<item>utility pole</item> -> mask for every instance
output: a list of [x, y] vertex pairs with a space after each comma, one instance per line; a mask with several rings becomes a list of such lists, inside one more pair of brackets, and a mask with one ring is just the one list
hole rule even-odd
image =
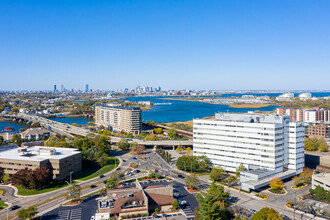
[[192, 172], [192, 166], [193, 162], [191, 162], [191, 174]]
[[70, 171], [70, 186], [72, 182], [72, 175], [73, 171]]
[[184, 160], [185, 171], [186, 173], [186, 162]]

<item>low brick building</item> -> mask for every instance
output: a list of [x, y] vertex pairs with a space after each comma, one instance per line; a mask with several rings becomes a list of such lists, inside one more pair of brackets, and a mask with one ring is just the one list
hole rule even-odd
[[110, 213], [110, 217], [115, 217], [120, 219], [124, 217], [137, 217], [148, 216], [150, 211], [154, 211], [157, 207], [161, 211], [170, 211], [172, 207], [172, 202], [174, 201], [173, 194], [173, 186], [156, 185], [158, 186], [151, 186], [143, 188], [137, 179], [136, 183], [136, 187], [130, 188], [125, 188], [111, 189], [107, 191], [108, 200], [99, 201], [99, 213]]

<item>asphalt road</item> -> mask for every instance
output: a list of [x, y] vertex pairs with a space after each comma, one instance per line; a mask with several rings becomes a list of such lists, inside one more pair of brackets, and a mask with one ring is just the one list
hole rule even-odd
[[94, 216], [96, 212], [97, 208], [97, 200], [96, 200], [99, 196], [100, 195], [97, 195], [90, 197], [82, 202], [81, 204], [75, 206], [67, 207], [60, 207], [53, 210], [41, 216], [41, 220], [52, 220], [59, 219], [63, 220], [66, 219], [75, 220], [73, 219], [82, 220], [90, 220], [92, 215], [93, 216]]
[[[231, 195], [238, 198], [236, 205], [249, 209], [259, 210], [264, 207], [271, 207], [293, 219], [293, 212], [284, 206], [288, 198], [292, 198], [295, 193], [292, 189], [288, 188], [288, 195], [284, 196], [269, 195], [269, 200], [259, 200], [248, 194], [240, 193], [236, 190], [229, 188], [225, 188], [230, 191]], [[147, 168], [150, 169], [158, 169], [160, 173], [164, 174], [173, 178], [175, 178], [176, 182], [179, 184], [178, 189], [184, 184], [184, 178], [178, 178], [178, 173], [186, 177], [186, 175], [178, 171], [176, 171], [174, 165], [170, 166], [151, 150], [147, 150], [147, 154], [145, 154], [151, 158], [146, 162], [139, 160], [134, 160], [132, 155], [128, 154], [122, 154], [118, 151], [116, 155], [125, 160], [121, 167], [122, 171], [126, 169], [132, 161], [141, 165], [138, 169], [142, 170]], [[18, 198], [14, 198], [14, 204], [25, 208], [44, 200], [48, 199], [66, 192], [67, 188], [64, 188], [59, 190], [45, 194], [28, 197]], [[109, 178], [111, 174], [107, 174], [105, 178], [97, 178], [81, 183], [81, 187], [87, 187], [80, 193], [83, 195], [100, 189], [104, 187], [103, 181]], [[38, 211], [42, 213], [59, 206], [66, 198], [61, 197], [38, 207]], [[183, 198], [187, 200], [191, 204], [190, 209], [184, 210], [189, 216], [197, 205], [197, 202], [192, 202], [188, 195], [182, 192]], [[204, 180], [200, 180], [199, 190], [206, 190], [210, 183]], [[301, 188], [304, 190], [297, 192], [297, 197], [305, 193], [308, 188]], [[6, 217], [6, 210], [2, 210], [0, 213], [0, 218]], [[156, 161], [161, 167], [161, 169], [152, 165]], [[89, 186], [93, 184], [98, 186], [90, 190]], [[311, 219], [311, 218], [302, 215], [302, 220]], [[141, 176], [144, 174], [138, 174], [129, 178], [133, 178]], [[8, 195], [12, 192], [8, 191]]]

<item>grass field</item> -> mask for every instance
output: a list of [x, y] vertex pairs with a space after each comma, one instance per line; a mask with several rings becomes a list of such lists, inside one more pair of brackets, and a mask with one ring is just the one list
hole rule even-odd
[[52, 184], [42, 189], [26, 189], [22, 187], [17, 187], [18, 191], [18, 195], [28, 196], [29, 195], [34, 195], [49, 192], [62, 188], [66, 186], [68, 186], [68, 184], [64, 182], [65, 183], [60, 183]]
[[[85, 181], [106, 173], [109, 172], [115, 168], [115, 157], [109, 157], [108, 160], [108, 164], [101, 168], [97, 170], [98, 169], [85, 169], [80, 173], [76, 179], [80, 180]], [[42, 189], [26, 189], [22, 187], [17, 187], [18, 191], [18, 195], [28, 196], [29, 195], [34, 195], [49, 192], [68, 186], [69, 185], [66, 182], [62, 183], [57, 183], [51, 184], [48, 186]], [[119, 163], [119, 161], [116, 157], [117, 167]]]
[[7, 207], [8, 206], [4, 201], [0, 201], [0, 209], [3, 209]]
[[[77, 179], [83, 181], [91, 179], [98, 176], [109, 172], [115, 168], [115, 157], [109, 157], [108, 160], [108, 165], [106, 165], [100, 169], [99, 170], [93, 169], [86, 169], [82, 170], [82, 172], [78, 175]], [[116, 164], [118, 167], [119, 161], [116, 157]]]

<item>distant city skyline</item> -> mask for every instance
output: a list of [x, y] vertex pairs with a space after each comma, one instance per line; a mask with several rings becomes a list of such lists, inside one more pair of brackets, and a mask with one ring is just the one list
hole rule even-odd
[[89, 89], [112, 90], [127, 88], [134, 88], [138, 85], [154, 85], [166, 89], [255, 90], [329, 90], [330, 68], [330, 45], [328, 41], [330, 37], [330, 1], [266, 1], [262, 0], [250, 1], [189, 0], [175, 1], [87, 1], [83, 0], [79, 1], [15, 1], [5, 0], [0, 2], [0, 46], [0, 72], [2, 79], [0, 83], [0, 90], [51, 90], [56, 83], [58, 90], [62, 90], [61, 85], [71, 89], [78, 89], [85, 91], [86, 81]]

